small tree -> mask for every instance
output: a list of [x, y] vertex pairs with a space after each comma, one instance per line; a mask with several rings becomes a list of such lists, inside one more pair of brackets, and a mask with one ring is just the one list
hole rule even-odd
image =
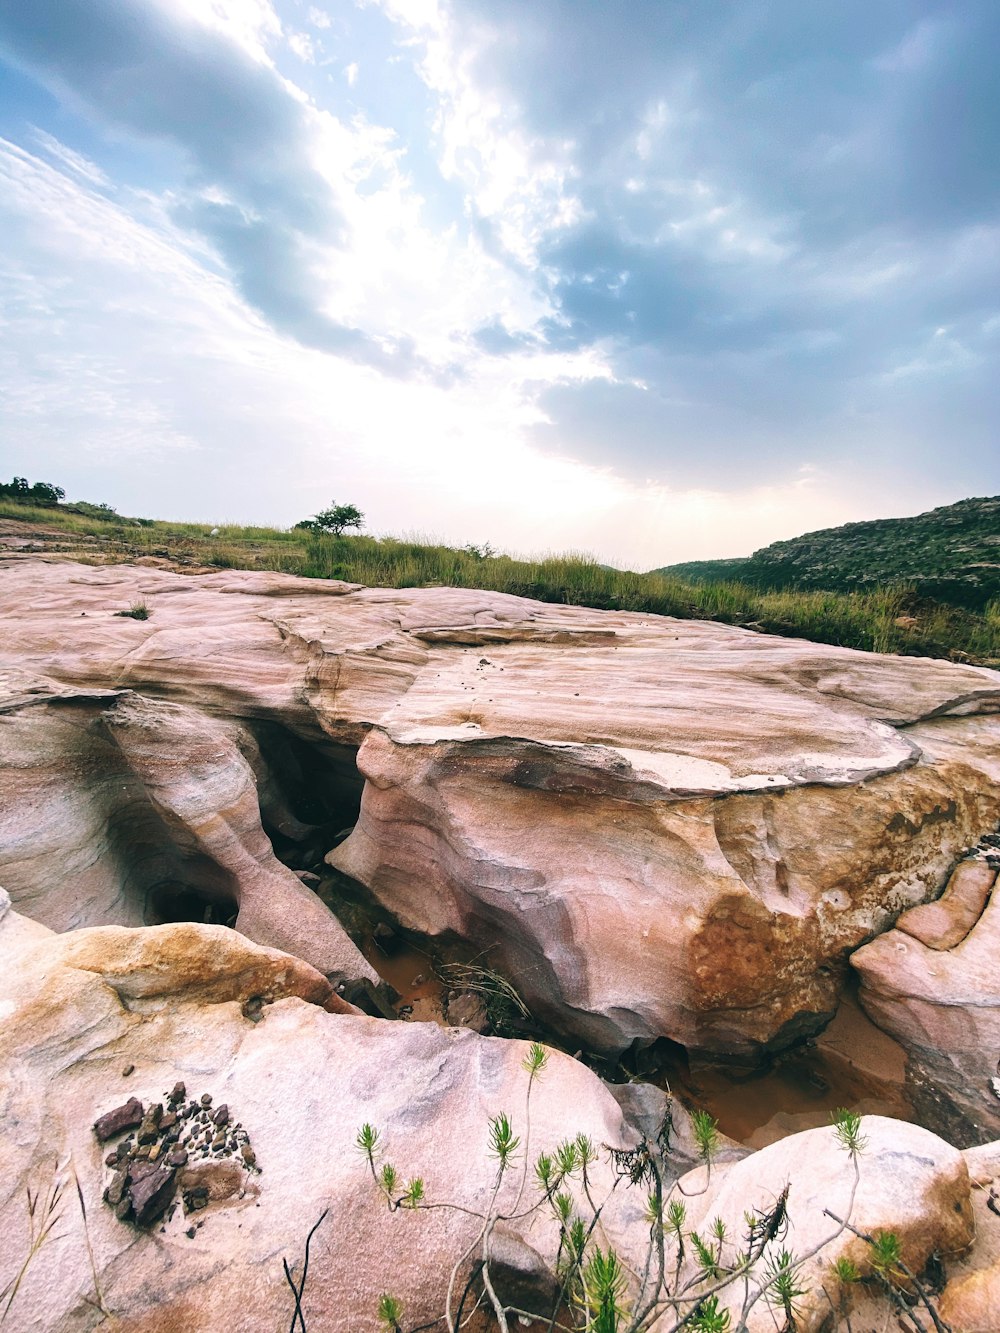
[[296, 529], [301, 529], [319, 533], [327, 533], [337, 536], [342, 535], [346, 529], [352, 528], [360, 530], [364, 523], [364, 514], [353, 504], [339, 505], [333, 502], [328, 508], [318, 513], [312, 518], [301, 521], [295, 525]]

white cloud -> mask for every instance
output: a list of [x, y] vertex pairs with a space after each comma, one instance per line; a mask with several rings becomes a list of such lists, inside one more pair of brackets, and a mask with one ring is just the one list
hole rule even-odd
[[111, 184], [105, 173], [87, 157], [73, 150], [48, 133], [36, 127], [31, 127], [31, 136], [37, 145], [52, 159], [89, 184], [103, 188], [107, 187]]
[[288, 46], [299, 59], [308, 64], [317, 64], [316, 46], [313, 38], [307, 33], [293, 33], [288, 38]]
[[633, 486], [610, 472], [539, 454], [526, 444], [523, 431], [539, 419], [532, 388], [559, 378], [584, 379], [609, 373], [599, 352], [559, 356], [526, 353], [504, 360], [481, 358], [452, 387], [395, 379], [301, 347], [269, 330], [221, 277], [208, 273], [166, 222], [141, 222], [129, 212], [130, 197], [111, 201], [10, 144], [0, 143], [0, 213], [9, 243], [0, 276], [6, 320], [3, 380], [16, 389], [2, 405], [3, 432], [37, 473], [70, 486], [74, 494], [115, 504], [125, 511], [184, 517], [292, 522], [333, 497], [360, 504], [376, 531], [422, 529], [459, 543], [484, 539], [517, 552], [588, 547], [603, 557], [641, 567], [728, 550], [735, 553], [772, 538], [776, 522], [791, 532], [857, 513], [824, 479], [732, 495]]
[[464, 186], [468, 214], [491, 222], [502, 247], [521, 264], [534, 267], [539, 243], [552, 232], [570, 226], [584, 215], [573, 184], [577, 173], [572, 158], [574, 145], [570, 142], [556, 142], [528, 134], [518, 120], [516, 108], [484, 90], [476, 82], [473, 71], [480, 50], [490, 42], [489, 29], [464, 26], [460, 42], [443, 7], [435, 0], [380, 0], [385, 12], [406, 31], [408, 44], [420, 52], [416, 68], [438, 102], [434, 129], [439, 163], [443, 176]]
[[[272, 64], [267, 47], [282, 36], [282, 24], [270, 0], [170, 0], [163, 6], [171, 13], [183, 12], [207, 26], [223, 33], [240, 46], [259, 63]], [[164, 0], [156, 0], [163, 5]]]

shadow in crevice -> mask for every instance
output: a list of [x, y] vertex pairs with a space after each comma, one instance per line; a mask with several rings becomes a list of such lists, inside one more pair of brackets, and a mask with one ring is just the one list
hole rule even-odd
[[357, 748], [328, 741], [305, 741], [278, 723], [257, 722], [251, 728], [259, 749], [258, 792], [262, 824], [280, 861], [295, 871], [317, 868], [328, 851], [345, 838], [358, 820], [364, 783], [356, 763]]

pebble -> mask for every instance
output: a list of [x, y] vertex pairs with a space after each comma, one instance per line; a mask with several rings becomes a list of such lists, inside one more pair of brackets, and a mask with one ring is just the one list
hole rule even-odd
[[[169, 1207], [171, 1216], [177, 1204], [171, 1204], [176, 1172], [193, 1161], [209, 1161], [238, 1156], [247, 1171], [260, 1172], [247, 1132], [239, 1122], [233, 1121], [226, 1103], [212, 1110], [212, 1095], [207, 1093], [186, 1103], [186, 1086], [178, 1081], [162, 1103], [155, 1103], [146, 1108], [134, 1097], [95, 1124], [95, 1133], [109, 1138], [133, 1129], [105, 1158], [105, 1164], [115, 1172], [102, 1197], [119, 1219], [144, 1228], [160, 1222], [165, 1209]], [[197, 1186], [183, 1194], [184, 1211], [205, 1209], [209, 1202], [207, 1186]], [[187, 1234], [193, 1237], [194, 1227]]]

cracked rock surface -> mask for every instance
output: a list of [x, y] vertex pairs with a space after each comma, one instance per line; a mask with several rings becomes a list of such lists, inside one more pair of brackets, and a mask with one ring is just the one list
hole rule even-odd
[[[334, 919], [269, 850], [268, 836], [320, 840], [332, 828], [294, 796], [318, 780], [302, 770], [304, 750], [321, 759], [330, 791], [358, 765], [365, 789], [329, 862], [362, 883], [402, 924], [421, 933], [459, 936], [512, 979], [538, 1017], [596, 1047], [615, 1051], [664, 1036], [699, 1049], [749, 1057], [816, 1030], [837, 1007], [847, 953], [891, 924], [898, 912], [937, 897], [962, 853], [1000, 820], [1000, 675], [964, 665], [866, 654], [700, 622], [545, 605], [503, 594], [447, 588], [384, 590], [254, 571], [183, 575], [159, 569], [0, 561], [0, 672], [3, 676], [0, 873], [19, 908], [57, 927], [118, 921], [136, 925], [179, 884], [237, 911], [236, 928], [307, 959], [329, 976], [366, 975]], [[145, 622], [113, 614], [140, 599], [151, 611]]]

